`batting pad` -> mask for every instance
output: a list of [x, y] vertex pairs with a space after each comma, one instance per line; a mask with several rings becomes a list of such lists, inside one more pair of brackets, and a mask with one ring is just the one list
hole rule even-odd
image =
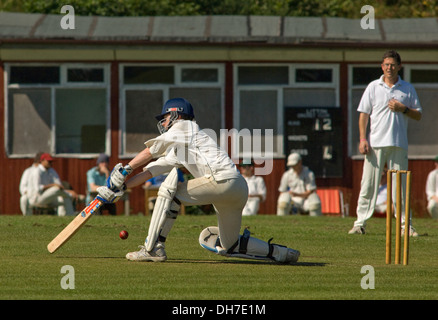
[[168, 212], [170, 208], [172, 202], [177, 189], [178, 179], [178, 175], [177, 170], [175, 167], [169, 174], [163, 182], [159, 188], [158, 193], [151, 220], [149, 227], [148, 233], [147, 240], [145, 244], [147, 251], [152, 251], [163, 227], [168, 217]]
[[206, 228], [200, 233], [199, 240], [200, 245], [205, 249], [215, 253], [219, 253], [217, 247], [221, 245], [219, 239], [219, 231], [218, 227], [212, 226], [213, 227], [208, 227]]
[[[200, 234], [199, 239], [200, 246], [211, 252], [228, 257], [270, 261], [276, 260], [275, 257], [269, 257], [271, 245], [274, 253], [280, 248], [272, 245], [264, 241], [253, 237], [249, 237], [249, 231], [247, 235], [243, 235], [239, 237], [239, 243], [236, 247], [232, 253], [228, 253], [226, 250], [221, 247], [219, 236], [219, 228], [215, 226], [205, 228]], [[242, 238], [246, 238], [247, 242], [246, 247], [246, 251], [244, 252], [240, 250], [240, 243], [243, 241]]]

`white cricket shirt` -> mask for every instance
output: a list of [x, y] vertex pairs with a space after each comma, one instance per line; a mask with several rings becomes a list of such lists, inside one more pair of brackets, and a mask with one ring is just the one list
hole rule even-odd
[[149, 149], [153, 157], [159, 159], [148, 164], [145, 168], [149, 170], [154, 176], [167, 172], [174, 167], [185, 167], [195, 178], [202, 177], [213, 178], [217, 181], [239, 177], [240, 174], [232, 160], [224, 150], [218, 146], [217, 142], [204, 131], [200, 129], [196, 122], [187, 120], [180, 120], [175, 122], [169, 130], [156, 138], [147, 141], [145, 144]]
[[370, 143], [371, 147], [381, 147], [396, 146], [408, 150], [408, 140], [407, 136], [408, 116], [400, 112], [393, 112], [388, 108], [388, 104], [391, 99], [396, 99], [411, 109], [422, 110], [417, 94], [413, 86], [399, 77], [397, 82], [391, 89], [383, 80], [383, 74], [382, 77], [370, 83], [363, 94], [357, 111], [364, 113], [370, 114]]

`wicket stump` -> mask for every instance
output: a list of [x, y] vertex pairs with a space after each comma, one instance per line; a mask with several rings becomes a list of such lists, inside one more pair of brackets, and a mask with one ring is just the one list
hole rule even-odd
[[405, 207], [405, 225], [404, 240], [403, 261], [403, 265], [408, 265], [409, 247], [410, 219], [410, 200], [411, 178], [411, 172], [406, 170], [388, 170], [387, 175], [387, 201], [386, 224], [386, 264], [391, 264], [391, 260], [392, 216], [393, 209], [392, 196], [392, 176], [394, 172], [396, 175], [396, 223], [395, 264], [400, 264], [401, 258], [401, 220], [402, 186], [402, 174], [406, 174], [406, 184]]

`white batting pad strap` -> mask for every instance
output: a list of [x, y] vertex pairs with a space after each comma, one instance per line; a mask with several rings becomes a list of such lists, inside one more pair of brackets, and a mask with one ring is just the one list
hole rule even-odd
[[[166, 178], [161, 185], [159, 189], [157, 198], [152, 215], [151, 221], [149, 227], [147, 240], [145, 244], [147, 252], [153, 249], [163, 227], [168, 217], [168, 212], [170, 208], [174, 196], [176, 192], [178, 180], [178, 175], [177, 170], [175, 167], [169, 174]], [[171, 230], [166, 227], [166, 231], [167, 233]]]

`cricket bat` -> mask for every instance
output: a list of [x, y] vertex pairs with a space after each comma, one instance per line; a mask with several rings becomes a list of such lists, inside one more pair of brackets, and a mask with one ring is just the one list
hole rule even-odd
[[57, 250], [69, 240], [88, 220], [88, 219], [92, 217], [92, 214], [98, 210], [102, 206], [103, 202], [96, 197], [88, 206], [84, 208], [84, 210], [77, 215], [75, 219], [70, 222], [48, 245], [47, 248], [50, 253], [54, 253]]

